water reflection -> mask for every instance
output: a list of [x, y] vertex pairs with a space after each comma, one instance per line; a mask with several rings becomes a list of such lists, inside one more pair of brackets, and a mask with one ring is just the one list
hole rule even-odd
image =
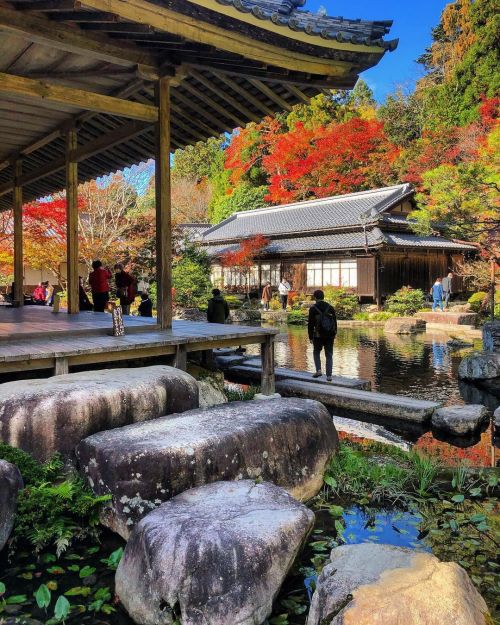
[[[450, 336], [444, 333], [422, 333], [417, 335], [401, 336], [384, 333], [382, 328], [341, 328], [337, 337], [334, 350], [334, 374], [366, 379], [371, 382], [373, 390], [440, 402], [447, 406], [468, 403], [480, 403], [486, 405], [492, 413], [500, 403], [500, 398], [495, 394], [458, 380], [458, 367], [467, 350], [454, 350], [448, 343]], [[420, 426], [414, 427], [407, 423], [376, 419], [369, 415], [361, 414], [353, 417], [364, 421], [379, 423], [412, 443], [418, 448], [432, 455], [438, 456], [447, 464], [454, 464], [466, 458], [473, 466], [495, 466], [496, 461], [491, 432], [487, 430], [477, 434], [474, 439], [444, 439], [439, 432], [433, 433]], [[306, 327], [297, 326], [282, 326], [276, 340], [276, 365], [299, 370], [314, 370], [312, 347], [308, 340]], [[476, 341], [473, 349], [480, 349], [482, 342]], [[336, 411], [339, 416], [353, 416]], [[249, 348], [249, 354], [258, 352]]]

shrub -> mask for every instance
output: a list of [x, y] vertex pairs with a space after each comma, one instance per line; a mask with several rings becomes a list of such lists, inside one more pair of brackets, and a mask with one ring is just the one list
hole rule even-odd
[[278, 297], [276, 296], [272, 296], [274, 297], [270, 300], [269, 307], [270, 305], [270, 310], [277, 311], [277, 310], [281, 310], [281, 303]]
[[242, 307], [243, 303], [243, 301], [238, 297], [234, 295], [225, 295], [225, 299], [231, 309], [237, 309]]
[[470, 305], [472, 311], [477, 313], [482, 312], [485, 301], [489, 294], [483, 291], [480, 291], [475, 293], [467, 300]]
[[100, 504], [109, 500], [110, 496], [96, 497], [85, 485], [81, 477], [74, 473], [64, 475], [63, 470], [64, 464], [58, 455], [42, 465], [27, 453], [4, 444], [0, 444], [0, 458], [16, 464], [21, 472], [25, 486], [18, 495], [16, 516], [12, 544], [18, 542], [29, 543], [36, 552], [51, 544], [56, 546], [58, 554], [65, 550], [74, 539], [82, 539], [90, 535], [97, 536], [98, 530]]
[[384, 311], [380, 311], [371, 313], [366, 312], [354, 313], [353, 319], [357, 320], [378, 321], [383, 321], [387, 320], [396, 316], [395, 314], [390, 312]]
[[360, 311], [360, 306], [356, 295], [345, 290], [347, 289], [328, 286], [324, 288], [325, 300], [333, 306], [336, 312], [337, 319], [352, 319], [354, 314]]
[[309, 311], [302, 309], [297, 310], [292, 310], [288, 312], [287, 317], [287, 323], [293, 325], [303, 325], [307, 324]]
[[174, 298], [174, 302], [179, 305], [185, 307], [195, 307], [205, 303], [210, 296], [211, 284], [209, 274], [206, 268], [189, 258], [183, 258], [172, 268], [172, 281], [175, 291]]
[[424, 306], [425, 300], [425, 295], [421, 289], [414, 289], [410, 287], [403, 287], [387, 298], [385, 307], [388, 312], [394, 313], [400, 316], [408, 316], [413, 315]]

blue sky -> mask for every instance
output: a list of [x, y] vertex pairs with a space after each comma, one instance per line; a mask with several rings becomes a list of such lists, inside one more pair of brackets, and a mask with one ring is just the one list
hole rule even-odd
[[386, 54], [378, 65], [362, 74], [363, 78], [375, 92], [376, 99], [380, 101], [399, 84], [411, 90], [416, 80], [423, 74], [420, 67], [415, 61], [430, 43], [432, 28], [437, 25], [443, 8], [451, 0], [419, 0], [415, 1], [403, 0], [307, 0], [305, 8], [314, 12], [323, 5], [329, 15], [374, 20], [391, 19], [395, 21], [388, 37], [401, 39], [396, 51]]

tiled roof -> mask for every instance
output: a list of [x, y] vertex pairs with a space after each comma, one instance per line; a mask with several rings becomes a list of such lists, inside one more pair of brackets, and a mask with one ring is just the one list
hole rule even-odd
[[364, 222], [372, 222], [377, 220], [382, 212], [401, 202], [404, 198], [413, 195], [413, 188], [408, 183], [390, 187], [338, 196], [236, 213], [231, 217], [206, 231], [202, 239], [207, 242], [238, 240], [258, 234], [268, 236], [300, 233], [346, 227], [358, 227]]
[[376, 45], [386, 50], [394, 50], [397, 46], [399, 40], [384, 41], [383, 36], [388, 34], [392, 25], [392, 20], [374, 21], [346, 19], [342, 17], [329, 16], [322, 10], [314, 13], [300, 9], [305, 5], [305, 0], [217, 0], [218, 3], [224, 6], [231, 6], [243, 13], [251, 13], [258, 19], [270, 21], [277, 25], [286, 26], [294, 31], [301, 31], [313, 36], [355, 44]]
[[205, 231], [211, 227], [211, 225], [207, 223], [185, 223], [183, 224], [179, 224], [176, 228], [180, 236], [191, 240], [195, 239], [198, 240]]
[[[472, 250], [477, 249], [472, 245], [455, 242], [444, 238], [432, 236], [422, 237], [417, 235], [383, 232], [377, 226], [367, 230], [366, 239], [363, 230], [323, 235], [301, 236], [272, 240], [264, 252], [271, 255], [289, 253], [334, 251], [339, 250], [360, 250], [366, 247], [373, 248], [384, 246], [393, 247], [418, 247], [448, 250]], [[205, 249], [210, 256], [219, 256], [228, 251], [234, 251], [238, 246], [238, 242], [218, 245], [208, 245]]]
[[421, 247], [426, 248], [432, 248], [456, 250], [475, 250], [478, 248], [471, 244], [453, 241], [445, 238], [433, 236], [422, 236], [403, 233], [384, 232], [384, 238], [388, 245], [393, 246]]

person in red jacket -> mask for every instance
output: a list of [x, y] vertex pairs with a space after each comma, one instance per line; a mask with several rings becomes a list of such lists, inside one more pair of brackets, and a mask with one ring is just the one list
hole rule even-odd
[[109, 300], [109, 280], [111, 279], [112, 275], [110, 271], [102, 266], [102, 262], [99, 260], [95, 260], [92, 264], [93, 271], [89, 275], [89, 283], [91, 288], [94, 310], [96, 312], [104, 312], [105, 309]]
[[120, 305], [122, 308], [123, 315], [130, 315], [130, 305], [135, 299], [136, 294], [135, 279], [131, 274], [124, 270], [123, 264], [118, 263], [114, 266], [115, 272], [115, 282], [117, 290], [117, 295], [120, 300]]

